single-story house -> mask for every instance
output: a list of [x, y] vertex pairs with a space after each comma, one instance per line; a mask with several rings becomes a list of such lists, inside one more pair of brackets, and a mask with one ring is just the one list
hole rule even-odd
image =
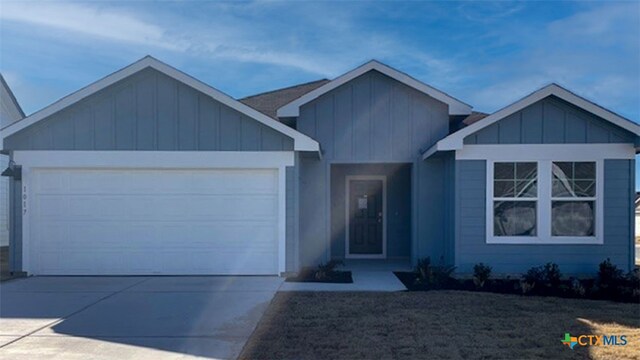
[[640, 146], [640, 126], [553, 83], [492, 114], [475, 113], [467, 103], [374, 60], [330, 81], [322, 80], [237, 100], [188, 75], [153, 58], [146, 57], [1, 130], [2, 149], [12, 160], [4, 175], [11, 175], [12, 270], [37, 275], [223, 274], [282, 274], [332, 259], [404, 260], [412, 263], [429, 256], [434, 262], [454, 265], [459, 273], [468, 273], [479, 261], [491, 265], [496, 273], [517, 273], [547, 262], [556, 262], [565, 274], [593, 273], [606, 257], [624, 270], [633, 267], [635, 153]]
[[[0, 73], [0, 129], [4, 128], [12, 123], [21, 119], [25, 116], [13, 93], [2, 75]], [[9, 179], [5, 177], [0, 177], [0, 247], [5, 247], [9, 245]], [[0, 153], [0, 172], [7, 168], [9, 161], [9, 156]]]

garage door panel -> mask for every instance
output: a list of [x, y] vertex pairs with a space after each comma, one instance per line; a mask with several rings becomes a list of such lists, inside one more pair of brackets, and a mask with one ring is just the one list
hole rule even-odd
[[36, 264], [33, 268], [40, 274], [78, 275], [107, 274], [119, 275], [134, 274], [278, 274], [278, 181], [277, 170], [83, 170], [65, 169], [61, 170], [35, 170], [34, 185], [35, 217], [32, 228]]

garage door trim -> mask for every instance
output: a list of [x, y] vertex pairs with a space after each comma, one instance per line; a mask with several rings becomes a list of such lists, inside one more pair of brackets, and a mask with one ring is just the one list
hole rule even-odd
[[23, 270], [30, 274], [37, 274], [37, 270], [31, 260], [35, 248], [30, 240], [31, 219], [34, 197], [30, 195], [32, 177], [29, 173], [36, 169], [54, 169], [59, 168], [82, 169], [235, 169], [276, 169], [278, 174], [278, 268], [279, 274], [285, 272], [286, 240], [286, 166], [294, 166], [294, 152], [215, 152], [193, 151], [167, 152], [161, 151], [14, 151], [13, 158], [17, 165], [22, 165], [22, 228], [23, 250]]

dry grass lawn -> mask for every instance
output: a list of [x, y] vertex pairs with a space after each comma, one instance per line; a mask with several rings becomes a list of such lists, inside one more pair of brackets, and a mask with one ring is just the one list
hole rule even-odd
[[[324, 293], [318, 292], [278, 293], [242, 352], [240, 359], [533, 359], [640, 359], [640, 305], [613, 302], [536, 297], [455, 291], [432, 291], [428, 292], [376, 293]], [[627, 346], [606, 346], [576, 347], [572, 351], [560, 342], [565, 333], [586, 334], [627, 335]]]

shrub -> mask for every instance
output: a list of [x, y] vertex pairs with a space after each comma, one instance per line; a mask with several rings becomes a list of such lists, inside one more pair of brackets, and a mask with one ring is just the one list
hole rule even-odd
[[542, 267], [532, 267], [524, 274], [521, 283], [521, 288], [523, 293], [529, 293], [541, 288], [544, 280], [543, 269]]
[[443, 265], [437, 266], [431, 264], [431, 260], [429, 256], [428, 258], [419, 259], [415, 270], [416, 276], [416, 283], [419, 284], [425, 285], [432, 288], [440, 288], [451, 284], [454, 280], [451, 276], [455, 270], [455, 266]]
[[315, 278], [318, 280], [325, 280], [331, 277], [337, 267], [345, 264], [340, 260], [331, 260], [326, 263], [322, 263], [318, 265], [318, 269], [315, 272]]
[[640, 268], [637, 267], [630, 271], [629, 271], [625, 277], [626, 283], [627, 281], [627, 286], [628, 286], [634, 289], [640, 290]]
[[475, 265], [473, 269], [474, 272], [473, 277], [473, 281], [477, 288], [483, 288], [489, 279], [492, 271], [492, 267], [488, 266], [481, 262]]
[[557, 289], [560, 284], [561, 280], [561, 273], [557, 264], [551, 262], [544, 265], [543, 271], [543, 278], [545, 285], [549, 288]]
[[571, 289], [572, 293], [580, 297], [583, 297], [586, 293], [586, 288], [585, 288], [580, 280], [572, 277], [571, 282]]
[[625, 286], [623, 290], [623, 296], [632, 301], [636, 302], [640, 302], [640, 268], [636, 268], [628, 272], [625, 278]]
[[554, 263], [548, 263], [543, 266], [534, 267], [528, 270], [521, 282], [521, 286], [523, 293], [529, 293], [533, 292], [541, 294], [559, 294], [562, 290], [567, 291], [567, 287], [561, 288], [561, 273], [558, 265]]
[[612, 264], [608, 257], [606, 260], [599, 264], [599, 270], [596, 281], [596, 285], [597, 289], [601, 294], [610, 296], [614, 296], [620, 291], [620, 287], [624, 285], [624, 280], [623, 271], [616, 266], [617, 265]]

